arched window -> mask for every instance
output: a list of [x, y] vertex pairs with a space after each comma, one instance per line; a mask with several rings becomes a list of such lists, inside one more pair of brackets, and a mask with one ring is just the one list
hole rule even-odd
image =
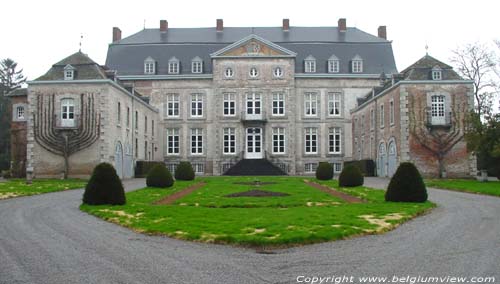
[[61, 126], [64, 127], [74, 127], [75, 125], [75, 106], [74, 99], [70, 98], [66, 98], [61, 100]]

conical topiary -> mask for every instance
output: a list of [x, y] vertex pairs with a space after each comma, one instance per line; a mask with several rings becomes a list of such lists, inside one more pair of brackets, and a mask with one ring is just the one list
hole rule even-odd
[[146, 179], [146, 183], [148, 187], [155, 187], [164, 188], [173, 186], [174, 182], [173, 178], [169, 170], [162, 164], [154, 166], [150, 171], [149, 171]]
[[344, 187], [352, 187], [359, 186], [363, 185], [364, 181], [364, 178], [360, 170], [357, 166], [353, 165], [349, 165], [345, 166], [341, 173], [339, 177], [339, 186]]
[[108, 163], [101, 163], [96, 166], [88, 183], [87, 183], [83, 197], [83, 203], [91, 205], [101, 205], [105, 204], [116, 205], [122, 205], [126, 203], [126, 199], [123, 186], [113, 166]]
[[413, 164], [408, 162], [405, 162], [400, 164], [397, 170], [391, 180], [385, 195], [385, 201], [404, 202], [425, 202], [428, 197], [426, 187], [420, 174], [417, 168]]
[[333, 177], [333, 168], [331, 164], [327, 162], [320, 162], [316, 170], [316, 178], [319, 180], [331, 180]]
[[195, 179], [195, 175], [194, 171], [190, 162], [180, 162], [176, 168], [175, 173], [175, 179], [178, 180], [193, 180]]

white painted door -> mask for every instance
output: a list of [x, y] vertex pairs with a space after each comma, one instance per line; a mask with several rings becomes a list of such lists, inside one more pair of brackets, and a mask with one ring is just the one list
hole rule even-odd
[[396, 145], [394, 141], [393, 141], [389, 144], [388, 151], [388, 165], [387, 172], [389, 177], [392, 177], [396, 171], [397, 169], [397, 152]]
[[120, 142], [117, 142], [115, 150], [115, 168], [116, 172], [120, 179], [124, 178], [123, 177], [123, 150], [122, 146]]
[[247, 98], [246, 103], [247, 101], [246, 114], [246, 119], [253, 120], [253, 119], [257, 120], [262, 118], [261, 109], [261, 94], [251, 93], [247, 94]]
[[431, 120], [432, 125], [443, 125], [446, 123], [445, 116], [445, 101], [444, 96], [432, 96], [431, 101], [431, 114], [432, 122]]
[[246, 147], [245, 158], [248, 159], [262, 159], [263, 157], [262, 144], [262, 129], [260, 128], [247, 128], [246, 131]]
[[75, 122], [74, 118], [75, 112], [74, 114], [75, 109], [74, 100], [70, 98], [66, 99], [61, 100], [61, 126], [64, 127], [73, 127], [75, 126]]
[[387, 155], [385, 143], [381, 143], [379, 146], [378, 152], [377, 167], [377, 175], [380, 177], [385, 177], [387, 176], [386, 169]]

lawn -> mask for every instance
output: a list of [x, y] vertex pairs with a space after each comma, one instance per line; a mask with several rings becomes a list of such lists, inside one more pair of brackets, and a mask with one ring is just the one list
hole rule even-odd
[[55, 179], [39, 179], [33, 180], [33, 184], [26, 184], [26, 181], [23, 179], [14, 179], [4, 182], [0, 182], [0, 200], [14, 197], [34, 195], [46, 193], [66, 190], [79, 188], [83, 188], [86, 184], [86, 180], [72, 179], [65, 180]]
[[[383, 191], [359, 187], [340, 190], [365, 199], [367, 203], [349, 203], [304, 184], [303, 178], [295, 177], [210, 177], [188, 182], [182, 181], [176, 182], [173, 188], [166, 189], [147, 188], [127, 193], [127, 204], [122, 206], [96, 206], [82, 205], [80, 209], [109, 221], [131, 228], [136, 231], [151, 234], [160, 234], [180, 239], [214, 243], [223, 243], [247, 246], [259, 246], [280, 247], [336, 240], [358, 235], [381, 233], [391, 229], [399, 224], [420, 214], [433, 207], [433, 203], [400, 203], [384, 202]], [[154, 202], [203, 180], [207, 184], [191, 194], [180, 199], [171, 205], [153, 205]], [[287, 193], [289, 196], [275, 197], [225, 197], [225, 195], [256, 189], [260, 190]], [[240, 182], [251, 182], [256, 179], [262, 182], [275, 182], [275, 184], [250, 185], [234, 184]], [[321, 182], [332, 187], [338, 186], [335, 181]]]
[[444, 179], [440, 180], [436, 179], [426, 180], [425, 182], [428, 187], [447, 189], [460, 191], [472, 193], [476, 193], [496, 196], [500, 196], [500, 181], [496, 181], [480, 182], [476, 180], [454, 179]]

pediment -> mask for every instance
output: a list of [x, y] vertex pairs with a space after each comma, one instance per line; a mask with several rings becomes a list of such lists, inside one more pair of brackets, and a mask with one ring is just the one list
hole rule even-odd
[[295, 57], [297, 54], [289, 50], [260, 37], [253, 34], [228, 46], [216, 52], [211, 54], [212, 57]]

